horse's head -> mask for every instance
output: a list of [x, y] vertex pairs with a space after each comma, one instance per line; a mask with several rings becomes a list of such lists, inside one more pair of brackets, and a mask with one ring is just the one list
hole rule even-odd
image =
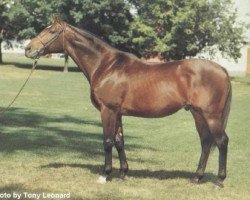
[[34, 59], [38, 58], [43, 55], [45, 55], [49, 53], [60, 53], [64, 51], [64, 43], [63, 39], [64, 35], [63, 33], [65, 29], [66, 25], [67, 24], [58, 18], [54, 18], [54, 20], [53, 24], [47, 27], [40, 33], [34, 38], [30, 42], [25, 49], [25, 53], [26, 57], [32, 58]]

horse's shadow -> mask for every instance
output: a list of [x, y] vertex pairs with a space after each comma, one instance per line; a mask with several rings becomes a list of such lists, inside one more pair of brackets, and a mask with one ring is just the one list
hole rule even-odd
[[[142, 178], [140, 179], [148, 178], [162, 180], [182, 179], [191, 180], [192, 177], [193, 179], [194, 174], [193, 172], [181, 170], [156, 170], [156, 171], [141, 169], [143, 170], [137, 169], [130, 169], [128, 173], [128, 176], [134, 178]], [[66, 167], [79, 168], [86, 169], [90, 171], [94, 174], [99, 174], [103, 171], [103, 167], [99, 165], [85, 164], [77, 164], [57, 163], [49, 163], [51, 164], [41, 166], [41, 168], [61, 168]], [[201, 183], [205, 183], [209, 182], [216, 183], [217, 178], [214, 174], [210, 173], [206, 173], [204, 178], [202, 179]], [[119, 173], [119, 169], [115, 168], [113, 168], [111, 179], [116, 178], [117, 178]]]

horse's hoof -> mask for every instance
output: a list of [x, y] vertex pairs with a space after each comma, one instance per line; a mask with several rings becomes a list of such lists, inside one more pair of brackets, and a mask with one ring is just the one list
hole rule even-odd
[[102, 184], [108, 183], [107, 182], [107, 176], [99, 176], [99, 179], [98, 177], [97, 183]]
[[195, 184], [199, 184], [200, 182], [200, 178], [196, 177], [195, 177], [190, 180], [191, 182], [191, 183]]
[[216, 188], [220, 189], [218, 188], [224, 188], [223, 181], [221, 180], [217, 180], [215, 183]]
[[120, 179], [123, 180], [128, 180], [130, 178], [126, 175], [120, 175]]
[[128, 178], [127, 173], [126, 173], [122, 171], [121, 170], [119, 177], [121, 180], [127, 180]]

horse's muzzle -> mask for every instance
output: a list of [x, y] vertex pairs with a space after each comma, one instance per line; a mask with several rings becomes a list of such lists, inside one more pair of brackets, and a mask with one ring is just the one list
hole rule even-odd
[[38, 49], [33, 49], [28, 45], [25, 49], [25, 56], [29, 58], [36, 59], [37, 59], [43, 54], [44, 50], [44, 48]]

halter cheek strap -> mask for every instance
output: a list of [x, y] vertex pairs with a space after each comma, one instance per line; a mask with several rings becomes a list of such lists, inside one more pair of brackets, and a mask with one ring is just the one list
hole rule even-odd
[[63, 34], [63, 51], [65, 51], [64, 46], [64, 32], [66, 28], [67, 27], [63, 27], [61, 30], [55, 33], [53, 33], [48, 41], [44, 43], [40, 37], [41, 36], [37, 36], [37, 38], [39, 41], [43, 46], [42, 48], [38, 50], [38, 52], [39, 54], [37, 55], [42, 54], [47, 47], [51, 44], [59, 37], [62, 32]]

